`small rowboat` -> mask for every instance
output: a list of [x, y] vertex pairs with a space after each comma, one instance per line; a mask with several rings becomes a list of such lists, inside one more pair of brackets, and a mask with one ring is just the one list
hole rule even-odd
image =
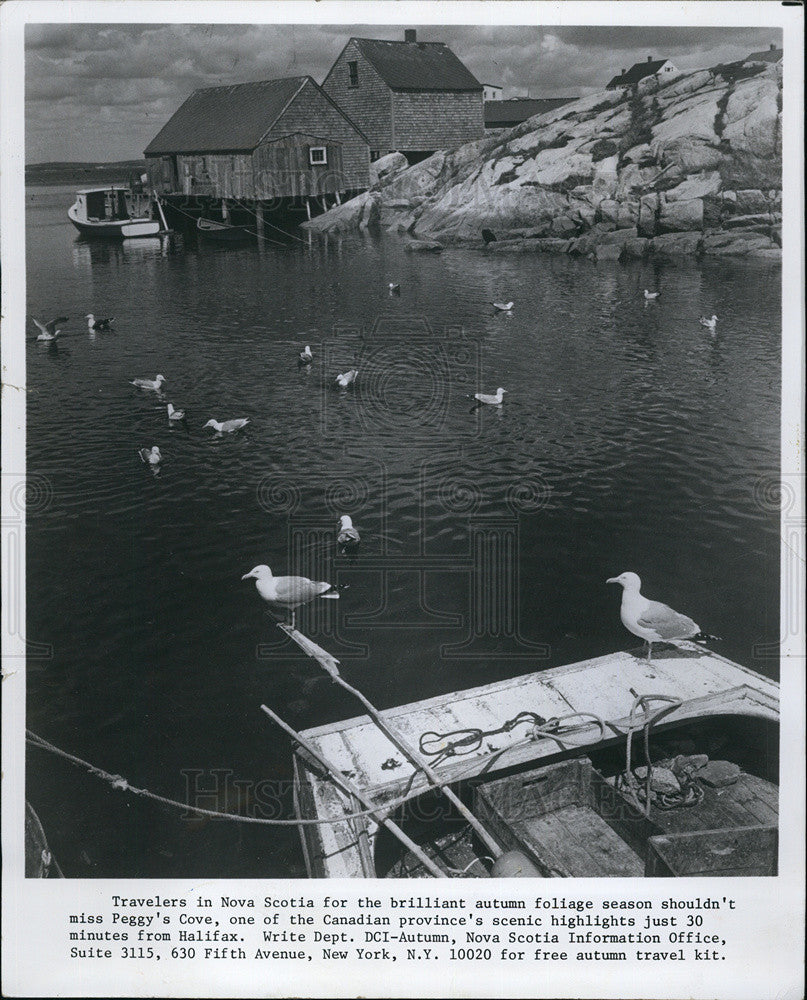
[[197, 221], [197, 232], [206, 238], [221, 242], [239, 242], [250, 239], [252, 235], [247, 226], [236, 226], [200, 217]]

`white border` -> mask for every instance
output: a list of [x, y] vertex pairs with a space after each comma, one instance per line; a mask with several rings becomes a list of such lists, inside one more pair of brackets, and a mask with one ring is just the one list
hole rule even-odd
[[[803, 633], [793, 639], [782, 663], [782, 820], [780, 846], [781, 876], [775, 880], [720, 880], [721, 895], [729, 891], [749, 907], [748, 938], [742, 961], [728, 969], [700, 966], [637, 977], [633, 968], [618, 972], [598, 966], [587, 983], [564, 970], [530, 964], [504, 975], [499, 967], [452, 968], [443, 983], [430, 970], [407, 972], [405, 983], [369, 968], [304, 969], [299, 976], [275, 969], [269, 982], [226, 962], [215, 976], [207, 967], [170, 977], [157, 966], [124, 973], [120, 966], [67, 970], [49, 962], [47, 943], [63, 933], [63, 925], [48, 925], [69, 906], [92, 910], [94, 900], [122, 887], [113, 880], [22, 882], [22, 828], [24, 802], [24, 673], [19, 659], [4, 660], [3, 707], [3, 946], [5, 995], [100, 996], [373, 995], [680, 997], [798, 997], [804, 925], [804, 741], [805, 667]], [[263, 23], [470, 24], [600, 25], [604, 22], [637, 25], [765, 26], [784, 29], [785, 126], [783, 142], [784, 184], [782, 468], [796, 485], [798, 509], [789, 514], [801, 523], [801, 556], [782, 544], [782, 565], [794, 568], [801, 607], [804, 599], [803, 548], [804, 536], [803, 421], [804, 388], [803, 123], [803, 10], [770, 2], [587, 2], [542, 3], [502, 2], [380, 2], [364, 4], [292, 0], [282, 3], [169, 2], [9, 0], [0, 7], [0, 95], [2, 99], [0, 210], [3, 282], [2, 297], [2, 468], [9, 473], [24, 469], [25, 450], [24, 69], [23, 34], [27, 22]], [[357, 890], [383, 896], [395, 893], [379, 882], [363, 886], [293, 882], [287, 892], [312, 895]], [[574, 892], [598, 897], [630, 894], [631, 881], [574, 880]], [[125, 882], [126, 891], [179, 893], [199, 891], [199, 884], [188, 880], [156, 881]], [[235, 893], [283, 892], [284, 882], [215, 883]], [[20, 639], [8, 635], [4, 617], [3, 654], [19, 652]], [[782, 609], [794, 598], [782, 573]], [[469, 892], [470, 882], [448, 885], [448, 889]], [[3, 518], [10, 514], [4, 481]], [[8, 566], [4, 557], [3, 586], [8, 587]]]

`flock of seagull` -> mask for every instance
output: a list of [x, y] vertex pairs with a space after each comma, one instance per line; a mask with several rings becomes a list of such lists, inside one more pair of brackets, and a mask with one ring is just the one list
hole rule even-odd
[[[634, 572], [625, 572], [605, 582], [622, 585], [620, 617], [627, 630], [647, 643], [647, 661], [651, 660], [653, 643], [714, 640], [718, 638], [704, 633], [693, 620], [660, 602], [649, 600], [641, 594], [641, 580]], [[259, 596], [274, 610], [290, 612], [291, 627], [295, 628], [297, 609], [318, 599], [339, 599], [339, 588], [326, 581], [316, 581], [300, 576], [274, 576], [269, 566], [262, 563], [243, 576], [241, 580], [254, 579]], [[350, 515], [341, 515], [336, 531], [336, 541], [341, 553], [355, 552], [362, 539]], [[221, 421], [211, 418], [202, 429], [212, 427], [218, 435], [235, 433], [249, 425], [249, 418], [238, 418]], [[34, 323], [40, 331], [36, 341], [55, 342], [61, 332], [58, 324], [67, 322], [68, 317], [58, 317], [45, 324], [32, 317]], [[138, 450], [140, 460], [158, 474], [163, 457], [158, 445]], [[137, 389], [156, 392], [161, 395], [165, 377], [158, 373], [154, 379], [138, 378], [129, 381]], [[360, 371], [354, 368], [334, 376], [333, 385], [344, 391], [356, 382]], [[97, 318], [91, 313], [85, 316], [89, 331], [112, 331], [114, 318]], [[480, 404], [501, 406], [506, 389], [499, 387], [495, 394], [475, 393], [473, 398]], [[186, 421], [186, 412], [167, 402], [168, 423], [179, 423]], [[315, 357], [309, 344], [298, 355], [298, 365], [312, 365]], [[718, 317], [700, 317], [700, 324], [715, 334]], [[511, 313], [515, 302], [490, 302], [497, 312]], [[644, 289], [645, 305], [655, 302], [662, 293]], [[389, 283], [389, 295], [400, 296], [400, 283]]]

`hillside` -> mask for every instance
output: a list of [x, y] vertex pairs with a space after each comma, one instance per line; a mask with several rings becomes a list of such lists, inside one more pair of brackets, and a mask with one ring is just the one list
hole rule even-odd
[[76, 186], [112, 183], [128, 183], [130, 174], [140, 176], [146, 169], [146, 160], [129, 160], [107, 163], [83, 162], [53, 162], [25, 165], [25, 185], [50, 185], [71, 184]]
[[661, 86], [654, 78], [641, 82], [635, 94], [607, 90], [539, 115], [516, 127], [450, 151], [441, 151], [407, 170], [399, 153], [373, 165], [383, 174], [370, 191], [311, 221], [310, 227], [323, 233], [377, 225], [425, 241], [482, 245], [481, 230], [486, 227], [497, 235], [489, 251], [543, 251], [584, 254], [613, 259], [656, 253], [746, 254], [779, 257], [781, 240], [781, 66], [729, 65], [684, 74]]

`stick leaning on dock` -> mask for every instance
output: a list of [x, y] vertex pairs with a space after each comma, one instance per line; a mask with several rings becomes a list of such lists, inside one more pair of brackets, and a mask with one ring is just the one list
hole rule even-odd
[[[369, 797], [330, 764], [324, 756], [305, 738], [286, 723], [275, 713], [265, 705], [261, 705], [261, 710], [271, 718], [305, 749], [308, 753], [324, 767], [337, 785], [364, 805], [367, 809], [372, 809], [376, 806]], [[448, 877], [404, 832], [396, 823], [384, 815], [379, 806], [378, 812], [373, 814], [373, 819], [380, 825], [384, 825], [421, 863], [435, 877], [444, 878]]]
[[280, 622], [279, 627], [310, 656], [317, 661], [336, 683], [355, 696], [365, 707], [378, 726], [390, 740], [418, 771], [422, 771], [430, 784], [444, 795], [457, 809], [481, 839], [495, 859], [502, 855], [502, 849], [492, 836], [452, 790], [443, 784], [437, 774], [397, 732], [391, 728], [378, 709], [359, 691], [342, 678], [338, 670], [338, 660], [296, 630]]

